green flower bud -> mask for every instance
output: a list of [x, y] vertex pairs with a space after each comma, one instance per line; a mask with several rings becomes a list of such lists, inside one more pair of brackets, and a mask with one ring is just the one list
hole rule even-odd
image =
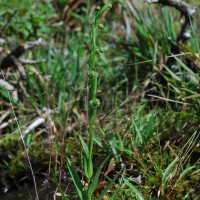
[[89, 71], [88, 75], [89, 79], [93, 80], [94, 78], [98, 78], [98, 73], [93, 70], [92, 70], [90, 71]]
[[96, 9], [98, 11], [101, 9], [100, 6], [97, 6]]
[[99, 105], [101, 104], [99, 99], [97, 98], [93, 99], [95, 100], [90, 100], [90, 105], [91, 105], [96, 108], [101, 106]]
[[100, 53], [104, 53], [105, 49], [102, 47], [100, 47], [99, 50]]
[[100, 29], [103, 29], [104, 27], [104, 25], [102, 23], [98, 25], [99, 30]]

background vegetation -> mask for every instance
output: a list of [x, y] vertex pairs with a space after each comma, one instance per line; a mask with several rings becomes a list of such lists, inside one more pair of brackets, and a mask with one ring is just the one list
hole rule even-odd
[[[156, 4], [148, 4], [142, 1], [112, 1], [112, 8], [102, 13], [98, 23], [105, 25], [97, 29], [96, 46], [100, 47], [95, 54], [95, 72], [98, 72], [98, 85], [95, 96], [102, 103], [97, 109], [95, 121], [91, 125], [95, 134], [91, 137], [95, 145], [91, 148], [87, 145], [92, 142], [88, 135], [88, 104], [90, 80], [89, 72], [91, 59], [91, 51], [95, 50], [92, 41], [91, 34], [93, 18], [97, 12], [96, 7], [104, 5], [108, 1], [64, 0], [40, 1], [26, 0], [18, 1], [1, 0], [0, 5], [0, 57], [1, 61], [17, 47], [31, 41], [37, 41], [41, 44], [25, 50], [23, 54], [17, 58], [18, 64], [7, 67], [1, 65], [1, 72], [0, 79], [12, 85], [14, 89], [10, 91], [5, 87], [1, 87], [0, 94], [0, 181], [2, 193], [6, 193], [9, 188], [25, 183], [32, 183], [31, 166], [37, 181], [41, 177], [57, 187], [63, 199], [120, 199], [199, 199], [200, 195], [199, 146], [199, 116], [200, 110], [199, 85], [200, 53], [199, 4], [197, 0], [187, 2], [198, 7], [192, 25], [192, 36], [184, 45], [178, 44], [181, 48], [181, 55], [175, 56], [177, 70], [173, 71], [166, 64], [171, 54], [172, 43], [175, 43], [182, 26], [182, 19], [179, 12], [173, 8]], [[17, 92], [19, 100], [13, 99], [13, 91]], [[87, 165], [92, 164], [93, 171], [88, 171]], [[66, 189], [68, 184], [77, 192], [72, 192], [70, 188]], [[40, 194], [40, 189], [36, 188], [36, 193]], [[150, 79], [153, 75], [159, 79]], [[92, 156], [86, 156], [91, 150]], [[64, 178], [67, 173], [68, 179]]]

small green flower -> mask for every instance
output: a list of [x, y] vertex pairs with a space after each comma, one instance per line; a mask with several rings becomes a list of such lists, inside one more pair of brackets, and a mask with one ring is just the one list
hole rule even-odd
[[100, 23], [98, 26], [99, 29], [104, 29], [104, 24]]
[[90, 72], [89, 70], [88, 76], [90, 80], [92, 80], [96, 78], [98, 78], [98, 73], [93, 70], [91, 70]]
[[99, 50], [100, 53], [104, 53], [105, 49], [102, 47], [100, 47]]
[[97, 6], [96, 9], [98, 11], [101, 9], [100, 6]]
[[101, 106], [99, 105], [101, 104], [99, 99], [97, 98], [93, 99], [95, 100], [90, 100], [90, 105], [96, 108]]

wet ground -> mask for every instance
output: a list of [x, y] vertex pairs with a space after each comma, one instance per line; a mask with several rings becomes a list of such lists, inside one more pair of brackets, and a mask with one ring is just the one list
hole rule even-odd
[[[9, 190], [7, 193], [3, 194], [0, 195], [0, 200], [34, 200], [35, 198], [35, 191], [34, 186], [29, 184], [29, 185], [24, 184], [23, 186], [19, 186], [18, 189], [14, 188]], [[37, 188], [39, 196], [39, 200], [52, 200], [56, 199], [57, 200], [61, 200], [62, 198], [60, 193], [58, 192], [60, 191], [54, 192], [56, 191], [56, 187], [54, 183], [50, 182], [46, 179], [40, 179], [38, 180], [37, 181]], [[73, 185], [71, 181], [67, 182], [69, 183], [64, 183], [62, 186], [63, 191], [65, 191], [66, 190], [69, 195], [70, 193], [70, 199], [74, 200], [77, 199], [76, 194], [72, 195], [74, 192]], [[74, 198], [72, 197], [71, 199], [71, 196], [74, 196]]]

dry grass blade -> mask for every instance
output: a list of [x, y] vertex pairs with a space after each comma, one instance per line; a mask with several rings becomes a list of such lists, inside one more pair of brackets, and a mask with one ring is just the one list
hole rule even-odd
[[18, 101], [18, 94], [16, 88], [14, 88], [14, 86], [9, 83], [5, 80], [4, 79], [0, 79], [0, 89], [2, 89], [2, 88], [8, 91], [14, 101]]
[[1, 114], [0, 121], [0, 125], [6, 117], [11, 114], [11, 111], [5, 111], [7, 112], [3, 112], [3, 114]]
[[15, 118], [10, 118], [12, 119], [7, 120], [7, 122], [2, 123], [0, 126], [0, 130], [6, 128], [6, 127], [11, 125], [11, 124], [15, 122]]
[[23, 132], [22, 134], [23, 136], [24, 137], [31, 132], [31, 131], [45, 122], [45, 118], [40, 117], [40, 118], [35, 119]]
[[179, 104], [188, 105], [192, 105], [190, 103], [182, 102], [170, 99], [158, 96], [154, 95], [149, 95], [151, 94], [147, 95], [147, 96], [154, 97], [158, 99], [160, 99], [164, 101], [177, 103]]

